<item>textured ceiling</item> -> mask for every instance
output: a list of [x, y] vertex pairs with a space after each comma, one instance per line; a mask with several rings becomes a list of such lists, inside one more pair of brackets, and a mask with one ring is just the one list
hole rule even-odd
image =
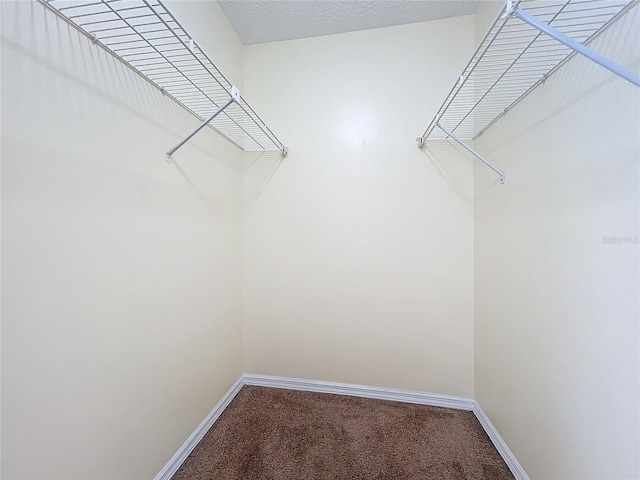
[[218, 0], [221, 7], [241, 40], [245, 45], [310, 37], [390, 26], [473, 14], [480, 0]]

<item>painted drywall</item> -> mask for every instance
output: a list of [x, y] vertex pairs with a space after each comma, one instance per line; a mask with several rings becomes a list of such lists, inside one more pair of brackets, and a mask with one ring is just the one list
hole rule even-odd
[[290, 156], [281, 162], [274, 158], [250, 158], [245, 175], [245, 372], [401, 388], [467, 396], [473, 396], [472, 247], [472, 165], [468, 160], [444, 161], [417, 149], [415, 137], [421, 135], [473, 50], [473, 16], [330, 36], [250, 46], [245, 49], [245, 93], [268, 124], [290, 148]]
[[[477, 150], [506, 171], [507, 184], [500, 186], [493, 173], [480, 164], [475, 167], [474, 259], [475, 271], [475, 380], [476, 398], [532, 480], [640, 479], [639, 312], [639, 233], [640, 90], [582, 57], [575, 57], [477, 140]], [[594, 49], [635, 71], [640, 71], [639, 13], [637, 7], [593, 43]]]
[[231, 24], [221, 9], [216, 0], [170, 0], [163, 2], [166, 6], [191, 35], [201, 48], [216, 65], [227, 79], [242, 91], [244, 76], [244, 64], [243, 60], [244, 48]]
[[478, 5], [474, 14], [475, 40], [476, 46], [480, 45], [492, 24], [505, 5], [505, 2], [501, 0], [482, 0]]
[[[164, 152], [198, 124], [196, 119], [43, 7], [39, 2], [0, 2], [2, 19], [2, 479], [152, 479], [242, 373], [242, 157], [238, 150], [211, 130], [204, 131], [175, 155], [175, 164], [165, 163]], [[215, 2], [181, 2], [169, 6], [206, 49], [217, 48], [216, 59], [234, 81], [242, 81], [242, 47]]]

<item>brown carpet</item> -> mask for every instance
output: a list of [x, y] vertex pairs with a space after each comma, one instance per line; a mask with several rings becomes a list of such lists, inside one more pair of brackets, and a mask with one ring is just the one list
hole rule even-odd
[[505, 480], [514, 478], [473, 414], [465, 411], [327, 394], [245, 386], [221, 416], [174, 476], [173, 480], [418, 480]]

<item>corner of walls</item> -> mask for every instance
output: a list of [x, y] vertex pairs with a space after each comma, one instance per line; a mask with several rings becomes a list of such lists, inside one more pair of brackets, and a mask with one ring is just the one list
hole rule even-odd
[[208, 430], [245, 385], [341, 395], [422, 405], [426, 405], [461, 410], [472, 411], [482, 427], [517, 480], [530, 480], [511, 451], [477, 402], [469, 398], [372, 386], [340, 383], [296, 378], [269, 376], [246, 373], [239, 377], [232, 387], [224, 396], [156, 476], [154, 480], [169, 480], [179, 469], [181, 465], [204, 436]]
[[284, 162], [259, 160], [246, 172], [245, 275], [245, 370], [257, 373], [437, 392], [468, 397], [473, 394], [472, 217], [470, 187], [474, 178], [468, 161], [443, 162], [416, 148], [413, 138], [427, 126], [430, 112], [436, 112], [474, 48], [473, 16], [320, 37], [247, 46], [245, 52], [245, 83], [249, 98], [292, 152]]
[[213, 62], [223, 73], [231, 83], [238, 87], [242, 95], [244, 86], [244, 46], [216, 0], [166, 0], [165, 4], [188, 30]]
[[[475, 212], [476, 206], [475, 204], [476, 192], [475, 171], [478, 166], [476, 159], [472, 159], [471, 167], [474, 180], [471, 185], [472, 193], [472, 218], [471, 222], [472, 236], [472, 260], [473, 282], [472, 292], [473, 318], [473, 351], [474, 385], [473, 398], [475, 399], [477, 394], [476, 365], [477, 365], [476, 348], [476, 285], [477, 281], [475, 264], [477, 255], [475, 226], [476, 220]], [[481, 0], [479, 3], [473, 16], [474, 38], [474, 48], [478, 48], [492, 23], [498, 14], [504, 2], [503, 0]]]
[[[152, 478], [242, 372], [242, 155], [237, 148], [208, 128], [186, 144], [170, 165], [164, 161], [164, 151], [197, 125], [198, 120], [103, 49], [95, 45], [39, 2], [1, 1], [2, 207], [2, 478]], [[242, 82], [242, 49], [215, 2], [175, 2], [170, 5], [182, 23], [234, 81]]]
[[482, 409], [477, 401], [473, 401], [473, 412], [476, 417], [493, 444], [496, 448], [514, 476], [516, 480], [531, 480], [520, 464], [515, 456], [488, 417]]
[[219, 401], [193, 432], [176, 452], [169, 460], [156, 476], [154, 480], [171, 480], [171, 479], [190, 454], [196, 447], [216, 421], [237, 395], [245, 384], [245, 375], [243, 374], [238, 378], [227, 392], [223, 395]]
[[[639, 173], [640, 89], [577, 54], [479, 138], [474, 146], [507, 172], [507, 184], [488, 188], [494, 177], [480, 166], [474, 170], [476, 198], [474, 214], [475, 397], [531, 478], [640, 478], [640, 384], [639, 279], [640, 191]], [[591, 44], [593, 49], [635, 72], [640, 66], [639, 9], [637, 4]]]

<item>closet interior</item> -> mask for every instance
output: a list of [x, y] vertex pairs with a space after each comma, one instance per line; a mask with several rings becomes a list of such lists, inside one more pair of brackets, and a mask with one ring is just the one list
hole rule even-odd
[[611, 0], [550, 2], [543, 0], [510, 0], [505, 4], [422, 136], [417, 137], [418, 147], [422, 148], [428, 139], [446, 139], [451, 138], [499, 175], [500, 183], [505, 184], [505, 173], [469, 146], [476, 139], [487, 129], [508, 112], [534, 89], [545, 82], [562, 64], [578, 53], [582, 54], [635, 85], [640, 87], [640, 77], [589, 49], [588, 45], [632, 5], [634, 0], [617, 1]]
[[167, 152], [166, 159], [170, 160], [174, 152], [207, 125], [243, 150], [279, 150], [286, 157], [287, 149], [262, 120], [215, 64], [163, 3], [155, 0], [70, 2], [63, 0], [42, 0], [43, 4], [52, 9], [86, 35], [96, 44], [110, 52], [202, 121], [203, 123], [183, 140]]
[[[637, 408], [640, 299], [638, 169], [640, 144], [640, 0], [479, 0], [475, 14], [244, 46], [224, 10], [225, 0], [20, 0], [1, 2], [3, 55], [3, 399], [3, 477], [20, 478], [144, 478], [169, 479], [244, 385], [340, 394], [472, 411], [517, 480], [640, 476]], [[257, 1], [254, 23], [272, 0]]]

